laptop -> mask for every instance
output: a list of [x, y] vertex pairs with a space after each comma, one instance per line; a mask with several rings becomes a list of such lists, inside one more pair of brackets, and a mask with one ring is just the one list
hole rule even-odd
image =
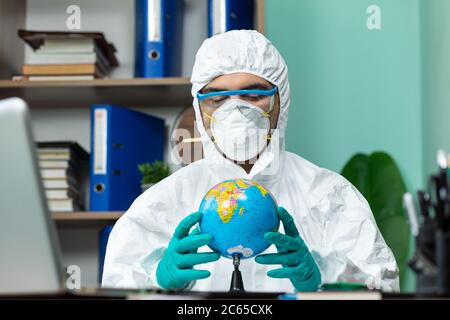
[[63, 271], [59, 244], [55, 225], [50, 215], [45, 198], [36, 158], [36, 146], [32, 138], [31, 127], [26, 103], [17, 97], [0, 101], [0, 227], [0, 294], [33, 293], [53, 293], [60, 292], [63, 287]]

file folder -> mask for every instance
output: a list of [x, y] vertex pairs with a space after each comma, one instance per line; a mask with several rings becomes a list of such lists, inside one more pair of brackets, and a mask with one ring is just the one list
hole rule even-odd
[[250, 29], [255, 29], [255, 24], [254, 20], [255, 16], [255, 0], [208, 0], [208, 36], [210, 37], [216, 34], [224, 33], [231, 30]]
[[168, 77], [181, 76], [181, 69], [182, 35], [184, 8], [184, 0], [136, 0], [135, 5], [135, 29], [135, 39], [136, 43], [135, 56], [135, 77]]
[[164, 139], [164, 120], [153, 116], [118, 106], [110, 105], [91, 105], [91, 152], [90, 175], [90, 211], [126, 211], [137, 196], [141, 193], [140, 182], [142, 176], [138, 169], [138, 164], [163, 159]]

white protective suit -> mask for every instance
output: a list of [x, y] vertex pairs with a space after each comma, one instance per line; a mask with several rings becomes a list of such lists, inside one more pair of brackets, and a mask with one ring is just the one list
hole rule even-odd
[[[102, 286], [107, 287], [123, 287], [128, 288], [157, 286], [156, 273], [157, 266], [179, 222], [190, 213], [198, 211], [201, 200], [211, 187], [224, 180], [234, 178], [245, 178], [259, 182], [271, 191], [279, 205], [284, 207], [293, 217], [301, 236], [309, 248], [320, 270], [323, 284], [340, 281], [365, 283], [370, 287], [381, 288], [386, 291], [399, 291], [398, 269], [392, 252], [385, 242], [377, 226], [368, 203], [352, 184], [338, 174], [316, 166], [297, 155], [284, 150], [284, 139], [290, 101], [290, 93], [287, 66], [276, 48], [262, 35], [255, 31], [241, 30], [228, 32], [205, 40], [197, 54], [191, 80], [197, 126], [201, 134], [205, 158], [179, 170], [149, 189], [135, 200], [127, 212], [117, 222], [110, 236], [106, 254]], [[217, 150], [205, 131], [199, 109], [196, 93], [209, 82], [218, 76], [238, 72], [252, 73], [279, 87], [280, 113], [277, 127], [279, 135], [278, 140], [273, 137], [269, 145], [248, 174], [239, 166], [225, 159]], [[288, 279], [272, 279], [265, 274], [268, 270], [281, 267], [277, 265], [260, 265], [252, 259], [240, 261], [245, 288], [249, 291], [293, 291], [294, 287]], [[204, 291], [228, 291], [233, 267], [231, 260], [222, 257], [217, 262], [199, 265], [194, 268], [210, 270], [211, 274], [209, 278], [197, 281], [192, 289]], [[272, 245], [265, 253], [277, 251]], [[206, 246], [198, 251], [211, 251]]]

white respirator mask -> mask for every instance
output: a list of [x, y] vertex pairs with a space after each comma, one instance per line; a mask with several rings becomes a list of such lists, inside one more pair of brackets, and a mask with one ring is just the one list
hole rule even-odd
[[213, 141], [226, 157], [234, 161], [243, 162], [254, 158], [264, 150], [270, 138], [270, 125], [269, 114], [260, 108], [240, 99], [231, 99], [221, 106], [210, 115], [205, 112], [204, 113], [211, 121], [211, 129]]

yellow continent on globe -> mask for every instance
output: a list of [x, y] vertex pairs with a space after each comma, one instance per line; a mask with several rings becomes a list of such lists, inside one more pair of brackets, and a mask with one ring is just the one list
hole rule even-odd
[[[254, 186], [260, 191], [262, 196], [265, 197], [268, 192], [260, 185], [251, 181], [244, 181], [243, 179], [239, 179], [235, 181], [230, 181], [219, 184], [217, 187], [210, 190], [204, 198], [208, 201], [211, 197], [215, 198], [217, 205], [217, 212], [219, 216], [223, 223], [227, 223], [231, 220], [238, 205], [237, 200], [245, 191], [242, 191]], [[240, 208], [239, 213], [242, 216], [244, 208]]]

